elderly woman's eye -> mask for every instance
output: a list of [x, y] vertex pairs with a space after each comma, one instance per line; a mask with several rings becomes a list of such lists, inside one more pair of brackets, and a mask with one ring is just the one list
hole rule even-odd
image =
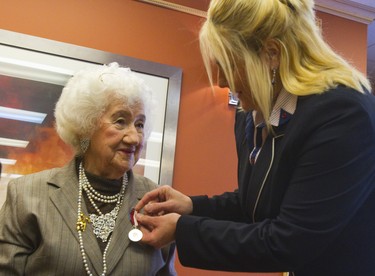
[[143, 130], [144, 128], [144, 122], [137, 122], [135, 125], [137, 129], [139, 129]]
[[123, 118], [119, 118], [115, 120], [114, 124], [119, 127], [122, 128], [124, 128], [126, 125], [126, 120]]

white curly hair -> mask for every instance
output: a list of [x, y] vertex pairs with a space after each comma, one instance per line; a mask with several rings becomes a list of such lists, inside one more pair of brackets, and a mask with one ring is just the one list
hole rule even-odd
[[67, 144], [73, 147], [77, 155], [82, 155], [80, 143], [83, 139], [89, 139], [98, 126], [98, 121], [110, 105], [115, 100], [121, 100], [130, 106], [134, 104], [143, 104], [146, 117], [145, 130], [145, 142], [149, 136], [151, 131], [151, 123], [152, 113], [155, 103], [153, 99], [151, 90], [146, 84], [142, 78], [128, 68], [124, 67], [120, 67], [118, 63], [114, 62], [107, 65], [100, 66], [79, 71], [69, 80], [64, 88], [55, 108], [56, 130], [61, 139]]

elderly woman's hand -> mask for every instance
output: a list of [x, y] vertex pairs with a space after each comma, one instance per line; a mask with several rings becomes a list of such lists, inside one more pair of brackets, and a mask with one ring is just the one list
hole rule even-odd
[[150, 216], [141, 214], [137, 214], [136, 217], [139, 224], [139, 227], [143, 234], [141, 242], [152, 246], [155, 248], [160, 248], [166, 246], [175, 240], [176, 225], [180, 215], [175, 213], [158, 216]]
[[158, 215], [171, 213], [186, 214], [190, 214], [193, 209], [192, 201], [189, 197], [174, 189], [169, 186], [165, 185], [160, 187], [145, 194], [135, 207], [138, 212], [143, 208], [143, 213], [149, 215]]

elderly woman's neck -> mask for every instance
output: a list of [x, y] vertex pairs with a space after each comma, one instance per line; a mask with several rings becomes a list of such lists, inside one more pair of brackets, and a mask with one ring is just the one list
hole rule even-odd
[[85, 171], [93, 175], [110, 180], [114, 180], [121, 179], [123, 176], [125, 172], [121, 170], [121, 171], [116, 169], [112, 166], [111, 169], [106, 169], [107, 167], [99, 160], [95, 161], [91, 161], [84, 157], [83, 162], [83, 167]]

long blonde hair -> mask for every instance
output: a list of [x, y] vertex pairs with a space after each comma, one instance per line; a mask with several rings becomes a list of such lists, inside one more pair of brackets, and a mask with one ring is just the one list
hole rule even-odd
[[281, 44], [279, 73], [284, 88], [289, 92], [296, 95], [308, 95], [322, 93], [340, 84], [345, 85], [363, 93], [365, 88], [370, 91], [371, 87], [367, 78], [336, 53], [332, 49], [323, 39], [316, 23], [313, 0], [212, 0], [208, 12], [208, 16], [200, 31], [200, 46], [203, 59], [211, 84], [213, 84], [213, 61], [219, 64], [227, 80], [231, 90], [235, 92], [234, 77], [235, 71], [240, 61], [245, 68], [246, 74], [241, 81], [247, 82], [252, 92], [252, 96], [267, 122], [272, 108], [273, 92], [269, 64], [260, 53], [265, 42], [269, 39], [274, 39]]

